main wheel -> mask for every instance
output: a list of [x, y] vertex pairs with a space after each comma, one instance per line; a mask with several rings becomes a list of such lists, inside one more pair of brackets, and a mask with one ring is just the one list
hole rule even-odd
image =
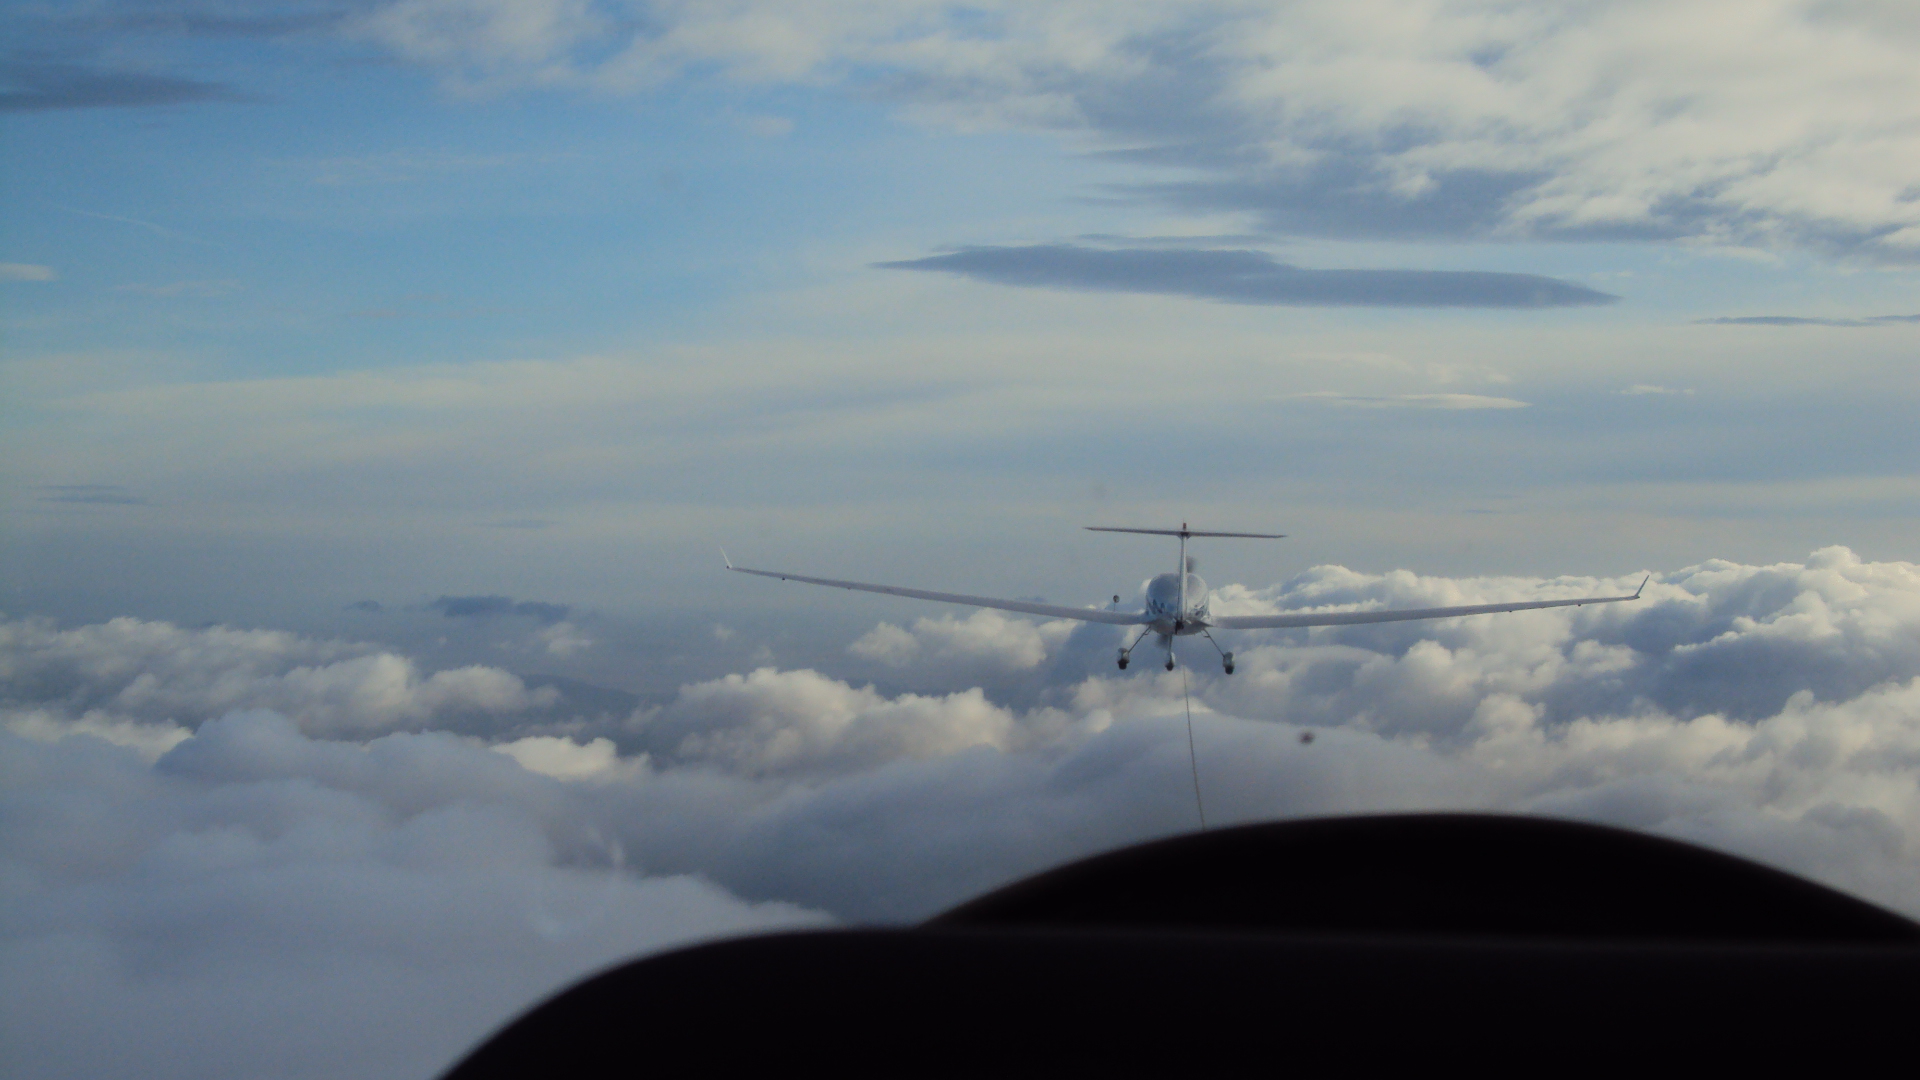
[[1129, 662], [1128, 657], [1122, 656], [1117, 659], [1117, 666], [1119, 670], [1126, 670]]

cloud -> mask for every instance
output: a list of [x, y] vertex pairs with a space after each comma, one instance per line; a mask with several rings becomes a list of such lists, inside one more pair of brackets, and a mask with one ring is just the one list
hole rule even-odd
[[80, 108], [156, 106], [208, 102], [249, 102], [254, 98], [225, 85], [176, 76], [138, 71], [101, 69], [70, 61], [15, 57], [0, 64], [0, 111], [37, 111]]
[[214, 280], [184, 280], [157, 284], [145, 283], [132, 283], [115, 286], [117, 291], [155, 298], [223, 299], [237, 293], [241, 288], [240, 282], [232, 279]]
[[1017, 247], [971, 247], [946, 255], [875, 264], [886, 269], [946, 271], [997, 284], [1189, 296], [1233, 303], [1311, 306], [1465, 307], [1534, 308], [1606, 304], [1619, 298], [1576, 285], [1536, 275], [1474, 271], [1381, 270], [1327, 270], [1296, 268], [1257, 251], [1198, 248], [1092, 248], [1064, 243]]
[[1678, 389], [1652, 384], [1633, 384], [1620, 392], [1625, 396], [1655, 396], [1668, 395], [1691, 396], [1696, 392], [1690, 388]]
[[537, 155], [521, 153], [469, 154], [414, 148], [407, 148], [375, 154], [285, 162], [311, 173], [311, 184], [344, 187], [406, 183], [464, 173], [493, 171], [527, 165], [547, 165], [576, 161], [578, 156], [559, 154]]
[[428, 609], [438, 611], [447, 618], [526, 617], [549, 623], [555, 623], [566, 618], [570, 610], [569, 605], [530, 601], [514, 601], [509, 597], [493, 595], [449, 596], [444, 595], [426, 605]]
[[1436, 393], [1370, 396], [1327, 392], [1309, 392], [1285, 396], [1282, 400], [1318, 401], [1333, 404], [1372, 408], [1413, 408], [1451, 410], [1511, 409], [1530, 407], [1530, 403], [1511, 398], [1458, 393]]
[[851, 84], [896, 101], [910, 117], [965, 129], [1013, 127], [1066, 133], [1115, 160], [1184, 171], [1183, 178], [1118, 186], [1118, 195], [1199, 211], [1244, 213], [1279, 234], [1349, 238], [1670, 240], [1813, 250], [1908, 262], [1920, 251], [1920, 204], [1910, 196], [1920, 87], [1912, 31], [1882, 3], [1748, 4], [1725, 0], [1512, 6], [1495, 0], [1161, 4], [1144, 0], [1047, 6], [988, 3], [797, 4], [767, 0], [654, 7], [637, 19], [623, 3], [563, 0], [509, 6], [492, 0], [396, 0], [352, 21], [350, 32], [465, 87], [568, 86], [600, 93], [649, 91], [679, 78], [711, 78], [746, 84]]
[[619, 842], [593, 826], [594, 813], [545, 772], [569, 773], [560, 759], [522, 742], [491, 751], [442, 734], [393, 736], [362, 744], [313, 742], [271, 713], [242, 713], [214, 722], [150, 767], [129, 752], [86, 737], [46, 745], [0, 734], [9, 821], [0, 850], [13, 878], [0, 950], [0, 1000], [5, 1000], [9, 1073], [24, 1078], [91, 1072], [158, 1077], [432, 1075], [528, 1004], [589, 972], [632, 955], [703, 938], [823, 923], [822, 915], [782, 903], [747, 903], [695, 875], [640, 873], [625, 865]]
[[56, 280], [58, 276], [52, 268], [43, 265], [14, 263], [0, 263], [0, 281], [27, 281], [42, 282]]
[[[1442, 621], [1232, 634], [1238, 673], [1222, 676], [1204, 643], [1180, 642], [1187, 672], [1112, 668], [1116, 630], [949, 616], [878, 628], [857, 640], [855, 659], [950, 680], [939, 692], [890, 692], [820, 671], [768, 668], [685, 685], [673, 699], [586, 734], [562, 704], [523, 701], [513, 730], [411, 730], [316, 722], [342, 699], [326, 688], [391, 652], [275, 631], [192, 630], [126, 619], [63, 631], [33, 620], [0, 621], [0, 681], [7, 709], [0, 758], [11, 826], [0, 839], [15, 884], [0, 939], [0, 978], [33, 1068], [112, 1073], [142, 1032], [193, 1049], [158, 1065], [194, 1076], [255, 1075], [290, 1060], [329, 1074], [428, 1073], [536, 994], [617, 956], [694, 936], [818, 918], [906, 921], [1065, 858], [1193, 827], [1182, 684], [1191, 686], [1195, 746], [1210, 817], [1219, 822], [1396, 809], [1496, 809], [1606, 821], [1746, 854], [1920, 915], [1920, 565], [1866, 560], [1835, 546], [1796, 562], [1756, 565], [1714, 560], [1656, 575], [1639, 602]], [[1612, 578], [1453, 578], [1317, 567], [1275, 585], [1219, 587], [1212, 606], [1222, 614], [1361, 606], [1429, 606], [1632, 591], [1639, 573]], [[963, 682], [965, 671], [1025, 673], [1043, 684], [1018, 708]], [[134, 1041], [75, 1038], [108, 1025]], [[429, 679], [394, 681], [417, 698]]]
[[559, 621], [543, 628], [533, 636], [540, 643], [548, 654], [558, 657], [566, 657], [593, 646], [593, 640], [571, 622]]
[[37, 490], [47, 493], [38, 497], [38, 501], [103, 505], [149, 505], [148, 500], [131, 493], [122, 485], [112, 484], [50, 484], [37, 486]]
[[124, 618], [65, 631], [37, 619], [0, 622], [0, 668], [8, 686], [0, 724], [58, 705], [62, 714], [111, 726], [147, 724], [192, 727], [236, 708], [267, 708], [289, 717], [305, 731], [324, 734], [366, 733], [427, 726], [458, 727], [467, 722], [492, 723], [538, 712], [560, 699], [552, 688], [531, 689], [517, 676], [496, 668], [472, 666], [423, 674], [412, 659], [363, 644], [305, 638], [284, 632], [216, 627], [194, 631], [166, 623]]
[[1721, 317], [1699, 320], [1697, 324], [1712, 325], [1800, 326], [1807, 325], [1838, 327], [1861, 327], [1920, 323], [1920, 314], [1910, 315], [1891, 315], [1856, 318], [1803, 317], [1799, 316], [1759, 316]]
[[935, 757], [971, 747], [1004, 747], [1014, 722], [1011, 712], [990, 703], [978, 688], [937, 697], [908, 694], [890, 700], [869, 687], [857, 688], [811, 671], [760, 670], [684, 687], [673, 704], [637, 713], [628, 723], [654, 758], [664, 762], [711, 764], [743, 776], [837, 773], [894, 761]]
[[1051, 649], [1061, 646], [1077, 624], [1063, 620], [1038, 623], [988, 610], [978, 610], [961, 619], [951, 614], [915, 620], [910, 632], [885, 621], [849, 646], [851, 654], [894, 668], [912, 666], [923, 673], [931, 669], [946, 678], [976, 678], [986, 671], [1029, 671], [1041, 665]]

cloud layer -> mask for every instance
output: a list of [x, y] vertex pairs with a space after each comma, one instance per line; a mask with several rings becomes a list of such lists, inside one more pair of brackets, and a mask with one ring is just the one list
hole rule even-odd
[[1189, 176], [1125, 188], [1128, 194], [1198, 210], [1247, 212], [1277, 232], [1338, 237], [1687, 239], [1717, 243], [1795, 245], [1909, 261], [1920, 249], [1920, 206], [1911, 191], [1920, 80], [1911, 58], [1920, 30], [1909, 6], [1885, 0], [1695, 0], [1513, 5], [1492, 0], [1397, 0], [1252, 6], [1230, 3], [955, 4], [918, 0], [858, 4], [743, 2], [654, 5], [613, 0], [504, 5], [487, 0], [396, 0], [352, 21], [353, 33], [468, 86], [564, 85], [637, 92], [696, 71], [751, 85], [850, 82], [889, 96], [923, 119], [945, 124], [1039, 128], [1081, 134], [1118, 159], [1188, 170]]
[[[1219, 822], [1387, 809], [1480, 808], [1565, 815], [1626, 825], [1745, 853], [1920, 915], [1920, 568], [1828, 548], [1799, 563], [1758, 566], [1715, 561], [1656, 576], [1641, 602], [1450, 621], [1234, 634], [1238, 673], [1223, 677], [1205, 644], [1181, 643], [1187, 670], [1112, 669], [1113, 629], [948, 613], [877, 627], [849, 644], [849, 661], [923, 675], [946, 689], [893, 694], [820, 671], [767, 668], [686, 685], [673, 700], [622, 716], [579, 717], [497, 667], [428, 673], [387, 649], [270, 631], [194, 630], [129, 619], [66, 629], [30, 619], [0, 623], [5, 831], [4, 1014], [25, 1075], [123, 1069], [117, 1046], [81, 1037], [103, 1026], [202, 1049], [179, 1059], [179, 1075], [426, 1073], [534, 995], [609, 959], [691, 937], [831, 917], [855, 921], [916, 919], [1008, 879], [1076, 855], [1193, 827], [1181, 687], [1191, 685], [1199, 766], [1210, 817]], [[1359, 605], [1417, 606], [1630, 590], [1639, 579], [1452, 579], [1321, 566], [1275, 586], [1219, 588], [1213, 607], [1228, 614]], [[1016, 707], [982, 691], [1010, 679], [1030, 688]]]
[[466, 91], [565, 86], [595, 93], [645, 93], [688, 77], [754, 88], [847, 86], [891, 101], [917, 120], [966, 129], [1009, 127], [1066, 133], [1112, 159], [1176, 172], [1114, 187], [1118, 195], [1205, 213], [1235, 212], [1276, 233], [1357, 239], [1649, 239], [1791, 247], [1908, 263], [1920, 252], [1920, 205], [1911, 187], [1920, 83], [1913, 60], [1920, 22], [1900, 0], [1641, 0], [1603, 5], [1566, 0], [1516, 7], [1501, 0], [1377, 0], [1249, 5], [1220, 0], [1174, 5], [1137, 0], [1076, 0], [1039, 9], [1001, 1], [887, 0], [850, 4], [808, 0], [533, 0], [363, 0], [330, 11], [108, 4], [83, 16], [22, 18], [19, 34], [33, 48], [6, 61], [0, 109], [33, 110], [248, 100], [245, 91], [179, 74], [104, 66], [92, 58], [103, 35], [247, 37], [373, 45]]
[[1018, 247], [973, 247], [945, 255], [876, 264], [889, 269], [945, 271], [999, 284], [1123, 292], [1183, 295], [1234, 303], [1311, 306], [1542, 308], [1612, 303], [1618, 297], [1542, 276], [1516, 273], [1379, 269], [1307, 269], [1281, 263], [1259, 251], [1192, 248], [1089, 248], [1064, 243]]

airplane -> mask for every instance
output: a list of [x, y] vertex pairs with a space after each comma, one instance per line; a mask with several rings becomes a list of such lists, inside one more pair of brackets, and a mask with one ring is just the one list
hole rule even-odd
[[1143, 612], [1071, 607], [831, 579], [735, 566], [722, 548], [723, 560], [730, 571], [798, 582], [1065, 619], [1143, 628], [1133, 642], [1119, 649], [1117, 665], [1120, 670], [1128, 669], [1131, 652], [1151, 633], [1167, 652], [1166, 671], [1175, 670], [1174, 638], [1200, 634], [1219, 651], [1224, 672], [1230, 676], [1235, 670], [1233, 652], [1222, 649], [1209, 630], [1229, 630], [1294, 628], [1433, 619], [1638, 600], [1650, 576], [1630, 595], [1457, 606], [1453, 607], [1241, 616], [1214, 616], [1209, 609], [1210, 591], [1186, 551], [1188, 538], [1209, 537], [1279, 539], [1283, 534], [1191, 530], [1184, 521], [1178, 530], [1099, 526], [1086, 526], [1087, 531], [1175, 536], [1180, 540], [1177, 571], [1156, 575], [1148, 581]]

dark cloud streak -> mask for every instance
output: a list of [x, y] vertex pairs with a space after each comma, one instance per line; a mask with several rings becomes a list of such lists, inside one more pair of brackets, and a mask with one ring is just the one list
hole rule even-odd
[[155, 106], [211, 102], [243, 103], [257, 100], [250, 95], [221, 84], [163, 74], [100, 69], [68, 61], [41, 59], [13, 59], [0, 64], [0, 111], [27, 112], [85, 108]]
[[510, 597], [493, 595], [451, 596], [443, 595], [427, 605], [428, 609], [438, 611], [447, 618], [484, 618], [512, 616], [533, 618], [548, 623], [557, 622], [566, 618], [570, 610], [569, 605], [530, 601], [515, 601]]
[[1066, 243], [1015, 247], [977, 246], [944, 255], [874, 264], [887, 269], [944, 271], [1003, 285], [1192, 296], [1229, 303], [1302, 306], [1541, 308], [1615, 303], [1619, 297], [1543, 276], [1503, 272], [1376, 269], [1308, 269], [1282, 263], [1263, 253], [1249, 250], [1146, 248], [1095, 249]]

